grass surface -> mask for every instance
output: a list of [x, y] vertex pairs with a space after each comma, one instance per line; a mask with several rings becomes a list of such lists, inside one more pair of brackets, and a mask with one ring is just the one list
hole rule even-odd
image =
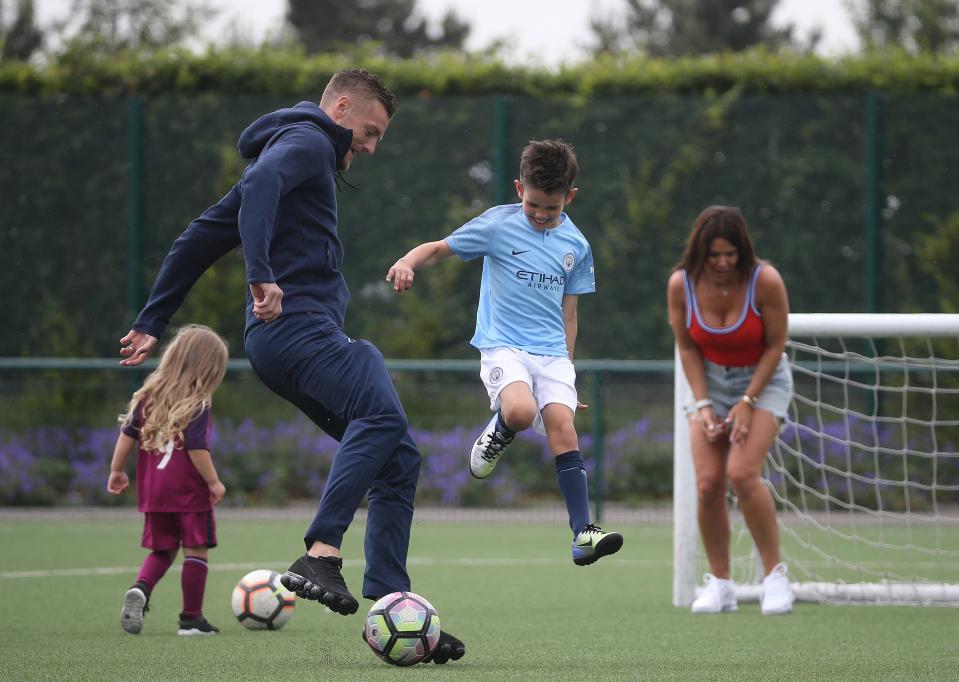
[[[234, 582], [255, 567], [282, 570], [299, 554], [308, 517], [271, 519], [224, 513], [218, 519], [219, 547], [212, 551], [204, 614], [222, 630], [216, 637], [177, 637], [176, 626], [181, 603], [178, 562], [155, 590], [142, 634], [132, 637], [118, 627], [121, 597], [133, 580], [145, 552], [139, 546], [141, 516], [133, 511], [101, 516], [0, 515], [0, 680], [363, 680], [370, 679], [537, 680], [956, 680], [959, 612], [949, 608], [849, 607], [798, 604], [790, 616], [762, 617], [756, 603], [741, 604], [737, 613], [698, 617], [671, 605], [671, 528], [666, 522], [621, 525], [627, 541], [621, 553], [581, 569], [570, 562], [568, 530], [558, 523], [416, 522], [409, 556], [413, 587], [437, 607], [444, 627], [467, 642], [467, 657], [456, 663], [397, 669], [378, 661], [359, 639], [367, 603], [352, 617], [335, 616], [316, 604], [299, 601], [291, 622], [279, 632], [247, 631], [234, 620], [229, 603]], [[345, 577], [355, 593], [361, 592], [362, 526], [358, 522], [347, 535]]]

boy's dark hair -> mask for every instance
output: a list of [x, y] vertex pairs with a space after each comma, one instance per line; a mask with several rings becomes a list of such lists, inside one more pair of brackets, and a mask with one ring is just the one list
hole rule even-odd
[[559, 138], [552, 140], [531, 140], [521, 153], [520, 172], [520, 182], [524, 185], [528, 185], [548, 194], [559, 193], [567, 194], [572, 188], [578, 172], [578, 164], [573, 147]]
[[396, 110], [398, 102], [394, 92], [388, 88], [378, 76], [364, 69], [345, 69], [334, 74], [323, 92], [321, 103], [341, 94], [354, 93], [377, 99], [382, 103], [389, 117], [392, 118]]

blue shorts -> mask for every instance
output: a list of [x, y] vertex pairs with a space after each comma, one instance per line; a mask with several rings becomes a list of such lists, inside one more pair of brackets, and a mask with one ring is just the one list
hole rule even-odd
[[[755, 366], [739, 367], [727, 367], [704, 360], [709, 398], [713, 401], [714, 410], [719, 418], [725, 418], [733, 406], [741, 400], [747, 389], [755, 370]], [[757, 399], [757, 407], [768, 410], [780, 421], [786, 418], [793, 391], [793, 379], [787, 357], [784, 353], [773, 375]]]

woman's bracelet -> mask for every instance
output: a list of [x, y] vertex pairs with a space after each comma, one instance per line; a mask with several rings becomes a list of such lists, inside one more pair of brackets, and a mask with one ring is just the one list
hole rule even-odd
[[756, 408], [758, 404], [758, 399], [747, 394], [744, 394], [741, 399], [741, 401], [747, 404], [752, 408]]
[[707, 398], [696, 401], [693, 405], [694, 409], [698, 411], [706, 407], [713, 407], [713, 401]]

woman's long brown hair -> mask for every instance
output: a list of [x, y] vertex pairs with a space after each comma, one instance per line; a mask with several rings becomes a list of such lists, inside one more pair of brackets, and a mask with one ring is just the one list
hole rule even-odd
[[737, 269], [741, 279], [745, 280], [758, 261], [750, 238], [746, 221], [739, 208], [731, 206], [717, 206], [706, 207], [697, 217], [681, 258], [673, 271], [685, 269], [693, 282], [697, 281], [705, 264], [712, 241], [717, 238], [723, 238], [738, 249]]

